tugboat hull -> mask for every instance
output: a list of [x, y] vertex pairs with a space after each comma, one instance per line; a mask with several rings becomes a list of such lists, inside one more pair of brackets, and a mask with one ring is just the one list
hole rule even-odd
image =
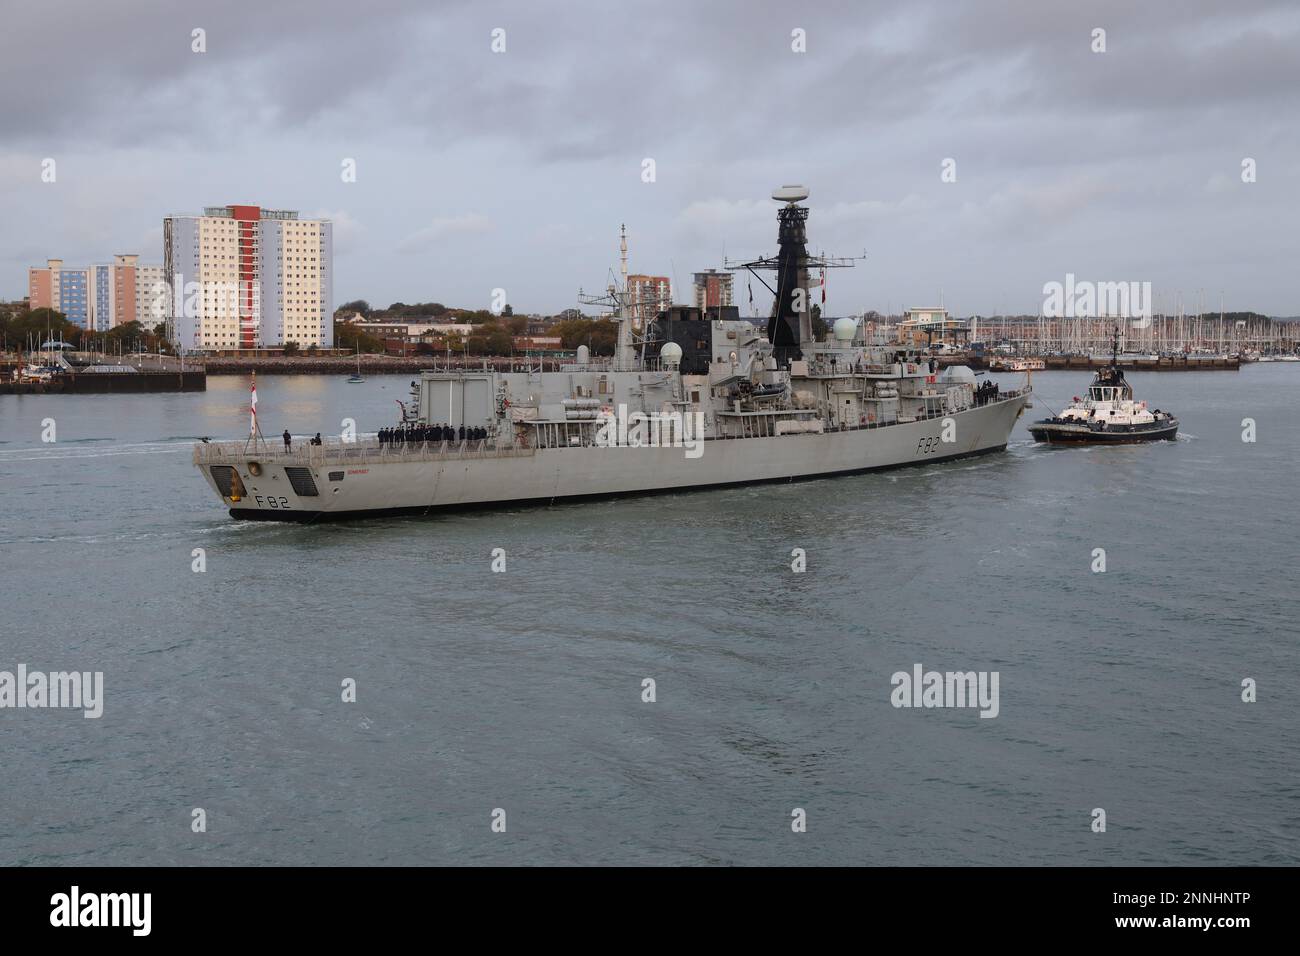
[[1037, 442], [1066, 444], [1126, 444], [1176, 439], [1179, 422], [1175, 421], [1163, 422], [1156, 426], [1123, 426], [1094, 429], [1082, 424], [1046, 420], [1031, 424], [1027, 427]]

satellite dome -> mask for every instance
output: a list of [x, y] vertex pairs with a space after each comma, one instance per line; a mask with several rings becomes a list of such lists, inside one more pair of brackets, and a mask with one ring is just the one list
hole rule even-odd
[[576, 352], [577, 363], [581, 365], [585, 365], [589, 363], [590, 352], [588, 346], [584, 344], [585, 345], [579, 345]]
[[788, 184], [775, 189], [771, 195], [774, 200], [791, 203], [801, 201], [808, 198], [809, 192], [807, 187], [800, 185], [792, 185]]
[[976, 381], [975, 373], [967, 366], [961, 365], [957, 366], [951, 366], [944, 370], [940, 380], [946, 383], [969, 384], [974, 385]]
[[662, 364], [668, 367], [676, 367], [680, 362], [682, 355], [682, 349], [676, 342], [667, 342], [660, 350], [659, 356]]
[[833, 325], [833, 335], [837, 342], [851, 342], [856, 334], [857, 324], [855, 320], [851, 318], [845, 317], [836, 320]]

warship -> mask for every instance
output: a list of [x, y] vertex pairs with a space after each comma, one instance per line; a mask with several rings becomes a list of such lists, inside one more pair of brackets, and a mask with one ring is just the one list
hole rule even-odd
[[1028, 429], [1036, 442], [1062, 444], [1127, 444], [1163, 440], [1175, 440], [1180, 422], [1172, 413], [1159, 409], [1148, 409], [1146, 401], [1138, 401], [1119, 364], [1119, 328], [1117, 324], [1113, 332], [1110, 364], [1098, 370], [1084, 398], [1076, 397], [1060, 414], [1029, 424]]
[[[579, 299], [606, 308], [618, 328], [614, 356], [601, 360], [580, 345], [572, 361], [551, 372], [531, 363], [507, 372], [492, 367], [422, 370], [394, 426], [374, 435], [333, 437], [281, 450], [253, 434], [246, 440], [199, 443], [192, 461], [234, 519], [305, 521], [427, 514], [444, 510], [554, 503], [605, 497], [812, 479], [955, 460], [1004, 450], [1011, 430], [1028, 402], [1029, 390], [975, 389], [975, 374], [964, 365], [938, 370], [936, 360], [911, 345], [886, 342], [855, 318], [838, 318], [822, 342], [813, 337], [809, 271], [851, 265], [851, 261], [810, 255], [806, 248], [807, 188], [789, 185], [778, 189], [778, 255], [725, 266], [732, 271], [746, 270], [770, 289], [775, 300], [767, 320], [741, 318], [735, 306], [655, 308], [628, 289], [626, 232], [621, 242], [622, 282], [611, 281], [603, 294]], [[761, 271], [775, 272], [775, 285], [768, 284]]]

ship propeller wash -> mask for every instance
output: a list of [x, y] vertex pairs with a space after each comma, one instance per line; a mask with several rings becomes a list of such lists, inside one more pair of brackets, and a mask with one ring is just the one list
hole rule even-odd
[[839, 318], [826, 341], [815, 341], [809, 310], [809, 268], [852, 264], [808, 255], [806, 248], [807, 189], [789, 185], [778, 190], [779, 254], [728, 268], [776, 272], [773, 309], [767, 321], [743, 319], [734, 307], [671, 308], [650, 319], [625, 282], [583, 302], [608, 306], [618, 327], [614, 357], [597, 360], [583, 346], [561, 370], [431, 369], [420, 373], [396, 427], [352, 442], [334, 438], [284, 451], [256, 438], [195, 445], [194, 463], [234, 518], [310, 521], [404, 514], [809, 479], [945, 461], [1003, 450], [1028, 398], [1028, 389], [989, 395], [974, 388], [975, 375], [963, 365], [938, 372], [935, 362], [904, 346], [868, 341], [861, 321]]

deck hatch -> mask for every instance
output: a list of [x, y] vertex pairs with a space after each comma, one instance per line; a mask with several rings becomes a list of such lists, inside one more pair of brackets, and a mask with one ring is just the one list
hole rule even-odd
[[285, 471], [295, 493], [300, 497], [309, 496], [319, 496], [318, 490], [310, 469], [303, 467], [286, 466]]

